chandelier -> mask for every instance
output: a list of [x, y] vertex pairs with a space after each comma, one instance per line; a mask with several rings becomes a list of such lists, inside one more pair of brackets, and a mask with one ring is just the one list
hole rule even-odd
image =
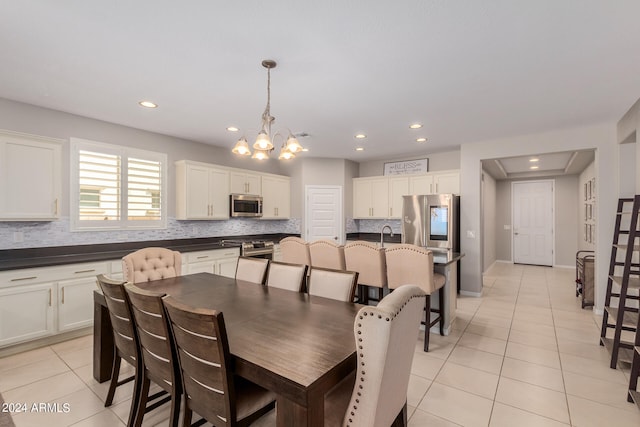
[[[276, 67], [277, 63], [273, 60], [263, 60], [261, 65], [267, 69], [267, 103], [264, 111], [262, 115], [262, 121], [261, 130], [258, 134], [253, 146], [254, 152], [252, 156], [253, 159], [264, 160], [269, 158], [269, 153], [274, 150], [274, 142], [276, 137], [279, 136], [284, 139], [283, 135], [277, 132], [272, 136], [271, 131], [271, 127], [275, 119], [270, 112], [270, 73], [271, 69]], [[304, 149], [289, 129], [287, 139], [283, 142], [278, 159], [282, 160], [286, 160], [294, 158], [296, 153]], [[244, 134], [236, 143], [232, 151], [236, 155], [247, 156], [252, 154]]]

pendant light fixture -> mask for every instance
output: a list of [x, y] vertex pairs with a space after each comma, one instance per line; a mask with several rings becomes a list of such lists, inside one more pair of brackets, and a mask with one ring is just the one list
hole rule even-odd
[[[273, 136], [271, 133], [271, 127], [275, 119], [270, 112], [270, 73], [271, 69], [276, 67], [277, 63], [272, 60], [264, 60], [261, 65], [267, 69], [267, 103], [264, 111], [262, 115], [261, 129], [252, 147], [254, 151], [253, 156], [247, 140], [243, 135], [236, 143], [232, 150], [233, 153], [239, 155], [251, 155], [252, 159], [263, 160], [268, 159], [270, 152], [274, 150], [274, 146], [273, 142], [278, 135], [284, 140], [284, 136], [277, 131]], [[302, 151], [303, 148], [290, 130], [286, 142], [283, 142], [278, 159], [282, 160], [286, 160], [294, 158], [296, 153]]]

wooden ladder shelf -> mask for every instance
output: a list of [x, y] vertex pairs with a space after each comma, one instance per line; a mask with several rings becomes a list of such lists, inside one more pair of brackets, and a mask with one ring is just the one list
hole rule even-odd
[[[637, 292], [640, 288], [640, 264], [637, 260], [637, 255], [640, 250], [640, 229], [638, 229], [638, 222], [640, 207], [640, 194], [632, 198], [622, 198], [618, 200], [617, 212], [613, 240], [601, 332], [600, 345], [604, 345], [609, 351], [611, 355], [610, 368], [616, 369], [618, 362], [632, 363], [635, 339], [631, 341], [622, 339], [622, 331], [629, 331], [635, 333], [638, 326], [638, 308], [632, 307], [627, 304], [629, 300], [640, 300]], [[623, 217], [630, 218], [629, 229], [622, 229]], [[607, 337], [607, 333], [612, 328], [614, 337]], [[617, 299], [617, 306], [611, 306], [612, 299]], [[620, 260], [619, 256], [624, 255], [624, 261]]]

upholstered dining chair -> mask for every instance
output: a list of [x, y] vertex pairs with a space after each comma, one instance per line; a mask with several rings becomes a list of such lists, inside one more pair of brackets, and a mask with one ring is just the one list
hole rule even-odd
[[[136, 416], [137, 404], [139, 400], [141, 363], [138, 338], [132, 318], [131, 308], [126, 299], [124, 286], [125, 282], [113, 280], [101, 274], [97, 276], [97, 283], [105, 298], [113, 331], [113, 335], [115, 346], [115, 351], [109, 388], [105, 401], [105, 407], [111, 406], [115, 394], [116, 388], [131, 381], [135, 381], [133, 391], [128, 426], [132, 426]], [[134, 374], [119, 381], [121, 363], [123, 359], [135, 368]]]
[[147, 406], [148, 401], [156, 398], [157, 394], [149, 396], [150, 383], [152, 381], [170, 395], [171, 407], [169, 422], [169, 426], [177, 427], [180, 413], [180, 406], [182, 395], [182, 384], [173, 335], [166, 314], [162, 300], [165, 294], [143, 290], [132, 284], [126, 284], [125, 288], [128, 299], [131, 305], [134, 323], [139, 339], [142, 364], [141, 375], [141, 389], [136, 411], [136, 418], [133, 425], [137, 427], [141, 427], [145, 412], [156, 408], [168, 399]]
[[193, 411], [215, 426], [247, 426], [275, 407], [275, 394], [249, 381], [234, 375], [223, 314], [214, 310], [189, 307], [168, 296], [163, 300], [175, 338], [185, 398], [185, 405], [183, 425], [190, 427]]
[[345, 270], [346, 268], [345, 262], [344, 247], [335, 243], [335, 242], [331, 240], [322, 239], [309, 243], [309, 249], [311, 260], [311, 267], [327, 268], [339, 270]]
[[312, 267], [309, 275], [308, 290], [309, 295], [318, 296], [348, 302], [353, 302], [355, 293], [355, 289], [358, 281], [358, 272]]
[[405, 285], [384, 297], [376, 307], [368, 306], [360, 308], [354, 323], [354, 334], [357, 351], [357, 366], [354, 387], [354, 377], [348, 378], [334, 388], [325, 398], [325, 426], [374, 427], [407, 426], [407, 393], [413, 357], [418, 336], [425, 294], [422, 289], [414, 285]]
[[369, 301], [369, 287], [377, 289], [378, 297], [374, 300], [379, 302], [382, 298], [383, 290], [387, 283], [385, 250], [379, 247], [374, 243], [363, 241], [348, 242], [344, 247], [345, 261], [347, 270], [356, 271], [359, 273], [358, 284], [358, 292], [359, 302], [366, 305]]
[[124, 277], [124, 281], [132, 283], [138, 283], [172, 277], [176, 277], [181, 275], [182, 262], [180, 252], [160, 247], [150, 247], [138, 250], [123, 257], [122, 262]]
[[298, 237], [286, 237], [279, 242], [283, 262], [295, 264], [303, 264], [311, 267], [311, 263], [308, 245], [306, 241]]
[[[421, 247], [409, 244], [401, 244], [386, 249], [387, 279], [389, 289], [393, 290], [407, 284], [417, 285], [426, 293], [425, 312], [425, 322], [424, 351], [428, 351], [429, 341], [429, 331], [432, 326], [439, 322], [440, 335], [444, 335], [444, 296], [443, 287], [446, 281], [445, 276], [434, 272], [433, 255], [432, 251]], [[438, 292], [438, 309], [431, 308], [431, 296], [434, 292]], [[431, 312], [439, 314], [431, 320]]]
[[308, 265], [287, 263], [272, 261], [269, 265], [266, 281], [266, 286], [289, 290], [297, 292], [303, 292], [307, 273]]
[[237, 264], [235, 278], [238, 280], [242, 280], [260, 284], [264, 284], [264, 282], [269, 263], [269, 260], [264, 258], [248, 257], [239, 257]]

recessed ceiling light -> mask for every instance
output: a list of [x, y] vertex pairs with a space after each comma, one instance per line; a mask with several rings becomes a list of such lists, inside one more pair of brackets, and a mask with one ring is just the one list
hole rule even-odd
[[238, 132], [239, 130], [238, 128], [233, 126], [226, 127], [227, 131], [234, 132]]
[[427, 138], [421, 137], [422, 138], [417, 138], [416, 141], [419, 142], [426, 142], [427, 140]]
[[303, 148], [302, 150], [303, 152], [307, 152], [310, 150], [307, 148]]
[[150, 101], [141, 101], [140, 100], [139, 105], [148, 108], [157, 108], [157, 104], [154, 103]]
[[366, 135], [364, 134], [356, 134], [355, 137], [357, 139], [362, 139], [366, 138]]
[[358, 147], [354, 149], [357, 151], [364, 151], [364, 148], [362, 147]]
[[533, 158], [529, 159], [529, 162], [538, 162], [539, 160], [539, 158]]
[[530, 166], [530, 169], [533, 170], [539, 169], [539, 166]]
[[410, 127], [412, 129], [417, 129], [422, 128], [423, 125], [418, 123], [413, 123], [415, 124], [411, 124]]

